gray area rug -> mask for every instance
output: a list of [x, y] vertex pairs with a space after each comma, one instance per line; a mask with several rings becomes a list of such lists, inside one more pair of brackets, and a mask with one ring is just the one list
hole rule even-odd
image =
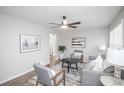
[[[79, 63], [78, 66], [78, 71], [75, 69], [70, 69], [69, 74], [67, 71], [67, 67], [66, 69], [65, 82], [65, 86], [80, 86], [80, 71], [82, 64]], [[25, 84], [23, 85], [26, 86], [35, 86], [36, 84], [36, 76], [32, 78], [28, 80], [29, 81]], [[62, 64], [60, 63], [56, 65], [52, 68], [55, 69], [61, 68]], [[38, 86], [42, 86], [43, 85], [39, 83]], [[63, 86], [63, 83], [61, 83], [60, 86]], [[74, 66], [75, 68], [75, 65], [72, 65], [72, 68]]]

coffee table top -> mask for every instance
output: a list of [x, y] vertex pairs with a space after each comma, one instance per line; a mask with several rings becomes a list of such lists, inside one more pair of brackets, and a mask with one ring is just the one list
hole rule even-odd
[[81, 60], [74, 58], [66, 58], [67, 62], [71, 64], [74, 64], [79, 62]]

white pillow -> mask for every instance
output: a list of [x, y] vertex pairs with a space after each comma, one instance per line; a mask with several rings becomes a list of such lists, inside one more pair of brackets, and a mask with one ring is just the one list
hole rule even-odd
[[98, 56], [96, 59], [96, 63], [95, 68], [96, 68], [98, 72], [102, 72], [102, 68], [103, 60], [101, 56]]
[[103, 60], [101, 56], [97, 56], [97, 58], [95, 60], [91, 61], [91, 62], [87, 67], [88, 69], [93, 70], [98, 72], [102, 72], [102, 66]]
[[93, 70], [95, 67], [95, 61], [94, 63], [93, 61], [89, 63], [86, 67], [86, 69], [91, 70]]
[[80, 59], [82, 54], [83, 53], [74, 53], [74, 57]]
[[55, 71], [52, 69], [50, 69], [50, 77], [52, 77], [56, 75]]
[[105, 60], [102, 65], [103, 70], [110, 66], [112, 66], [111, 62], [110, 64], [107, 60]]
[[[51, 79], [53, 76], [55, 76], [56, 73], [55, 72], [53, 69], [48, 68], [48, 73]], [[52, 79], [51, 82], [53, 86], [54, 84], [53, 80]]]

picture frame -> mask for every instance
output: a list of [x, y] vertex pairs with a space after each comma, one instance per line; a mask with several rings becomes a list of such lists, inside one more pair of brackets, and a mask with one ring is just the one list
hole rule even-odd
[[39, 51], [40, 49], [40, 36], [38, 35], [25, 35], [21, 34], [20, 37], [20, 51], [21, 53], [35, 51]]
[[72, 37], [72, 48], [86, 48], [86, 37]]

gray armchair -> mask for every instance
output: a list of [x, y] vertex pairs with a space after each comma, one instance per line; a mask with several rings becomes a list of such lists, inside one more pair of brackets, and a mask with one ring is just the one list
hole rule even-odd
[[[44, 66], [44, 65], [37, 64], [33, 64], [37, 77], [37, 80], [36, 85], [38, 85], [39, 81], [42, 85], [51, 86], [56, 85], [54, 86], [59, 85], [63, 80], [64, 82], [64, 86], [65, 84], [65, 70], [63, 69], [59, 70], [58, 73], [54, 73], [56, 72], [50, 68], [49, 69], [49, 65]], [[62, 75], [62, 77], [59, 77], [60, 76]], [[59, 78], [57, 78], [58, 76]]]
[[74, 50], [74, 53], [71, 54], [71, 58], [78, 59], [76, 60], [82, 63], [83, 63], [83, 51], [79, 50]]
[[100, 77], [101, 73], [98, 72], [85, 69], [82, 69], [81, 72], [81, 81], [80, 79], [81, 83], [81, 86], [102, 86], [102, 83], [100, 81]]

